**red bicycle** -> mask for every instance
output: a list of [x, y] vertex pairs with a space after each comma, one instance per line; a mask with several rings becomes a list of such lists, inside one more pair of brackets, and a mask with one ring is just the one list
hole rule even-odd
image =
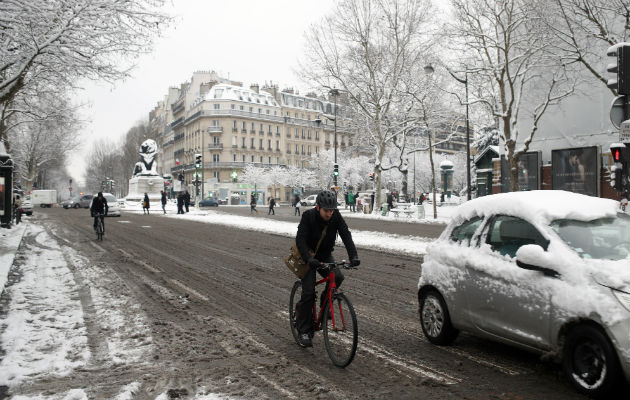
[[[329, 271], [328, 276], [316, 282], [316, 286], [328, 283], [328, 290], [321, 294], [324, 298], [318, 314], [317, 309], [317, 291], [315, 295], [315, 300], [313, 306], [313, 326], [315, 331], [323, 330], [323, 337], [326, 350], [334, 365], [342, 368], [348, 366], [352, 361], [355, 355], [358, 341], [358, 329], [356, 316], [353, 306], [346, 296], [337, 290], [334, 268], [339, 267], [345, 269], [357, 269], [344, 260], [340, 262], [323, 263], [317, 271]], [[289, 307], [290, 325], [292, 333], [298, 345], [303, 346], [299, 338], [299, 334], [296, 324], [296, 304], [300, 300], [302, 293], [301, 281], [299, 280], [294, 283], [291, 293]]]

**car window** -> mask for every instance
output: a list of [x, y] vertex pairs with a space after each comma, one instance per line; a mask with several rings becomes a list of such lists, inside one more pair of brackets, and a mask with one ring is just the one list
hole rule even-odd
[[592, 258], [599, 259], [622, 260], [630, 255], [630, 216], [620, 213], [616, 218], [603, 218], [590, 221], [584, 221], [565, 219], [559, 220], [555, 220], [550, 224], [552, 228], [561, 238], [568, 245], [583, 258], [588, 259]]
[[472, 238], [474, 234], [478, 228], [481, 224], [483, 218], [477, 217], [467, 221], [455, 228], [451, 234], [450, 240], [459, 243], [463, 243], [469, 246]]
[[522, 246], [528, 244], [537, 244], [547, 250], [549, 241], [543, 237], [537, 229], [527, 221], [516, 217], [500, 215], [495, 217], [491, 223], [486, 241], [491, 246], [492, 250], [511, 257], [515, 257], [517, 250]]

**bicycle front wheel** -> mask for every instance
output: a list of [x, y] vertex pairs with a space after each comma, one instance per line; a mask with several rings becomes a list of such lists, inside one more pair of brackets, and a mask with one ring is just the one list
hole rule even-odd
[[353, 306], [344, 294], [338, 293], [333, 296], [332, 313], [332, 317], [330, 307], [328, 307], [323, 318], [323, 336], [326, 350], [334, 365], [342, 368], [348, 366], [352, 361], [355, 355], [358, 341], [358, 328], [356, 316]]
[[297, 344], [304, 347], [302, 343], [299, 339], [299, 332], [297, 328], [296, 317], [296, 304], [300, 301], [302, 293], [302, 288], [301, 281], [296, 281], [293, 286], [290, 297], [289, 308], [289, 312], [290, 326], [292, 334]]

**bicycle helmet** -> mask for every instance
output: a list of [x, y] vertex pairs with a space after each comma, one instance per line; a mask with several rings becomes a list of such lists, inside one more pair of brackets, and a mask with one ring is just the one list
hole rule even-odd
[[322, 190], [317, 196], [316, 200], [316, 204], [321, 208], [328, 210], [337, 209], [337, 199], [335, 193], [329, 190]]

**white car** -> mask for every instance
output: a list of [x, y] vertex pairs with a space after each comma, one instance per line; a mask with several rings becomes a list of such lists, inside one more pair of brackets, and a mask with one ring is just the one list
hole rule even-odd
[[[115, 216], [119, 217], [121, 216], [121, 212], [119, 204], [115, 196], [109, 193], [103, 193], [103, 197], [106, 199], [108, 206], [108, 212], [106, 216], [110, 217], [114, 217]], [[97, 196], [94, 196], [94, 198], [90, 201], [89, 208], [90, 210], [94, 199]]]
[[475, 199], [459, 206], [440, 238], [429, 246], [422, 266], [418, 286], [419, 315], [422, 329], [429, 342], [440, 345], [452, 344], [460, 330], [535, 352], [557, 355], [566, 377], [577, 390], [588, 396], [603, 398], [623, 384], [623, 377], [630, 381], [630, 216], [620, 212], [616, 201], [561, 191], [544, 190], [498, 194]]
[[309, 195], [309, 196], [301, 200], [302, 207], [303, 206], [315, 206], [316, 202], [317, 194], [312, 194], [314, 195]]

